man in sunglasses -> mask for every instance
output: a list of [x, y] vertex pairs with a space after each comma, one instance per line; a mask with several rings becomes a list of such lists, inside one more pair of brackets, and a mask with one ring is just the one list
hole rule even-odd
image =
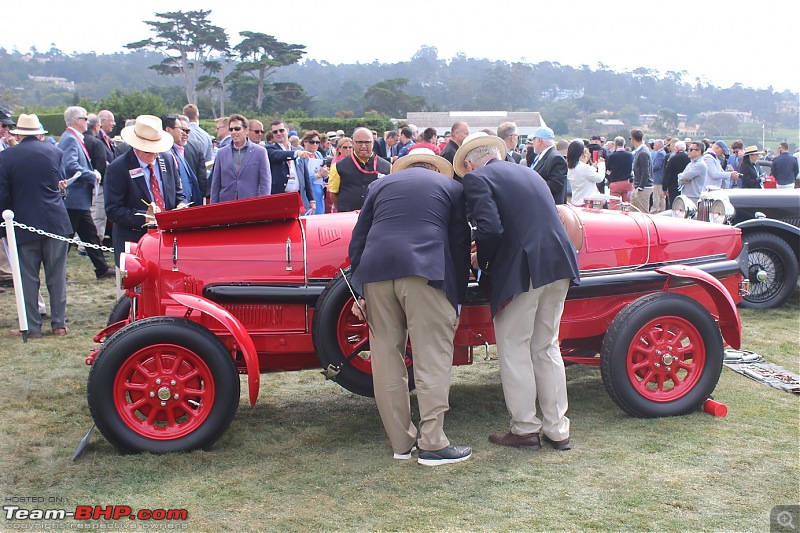
[[[312, 180], [308, 173], [307, 165], [298, 163], [296, 159], [306, 159], [316, 156], [308, 151], [298, 150], [291, 146], [288, 140], [288, 130], [283, 120], [276, 120], [271, 123], [272, 143], [266, 145], [272, 179], [271, 186], [272, 195], [287, 192], [297, 192], [309, 194], [313, 197], [313, 189]], [[309, 209], [316, 210], [316, 200], [308, 197]]]
[[342, 212], [359, 210], [363, 205], [370, 183], [390, 173], [391, 169], [391, 163], [373, 153], [373, 140], [371, 131], [361, 126], [355, 130], [353, 135], [354, 153], [338, 161], [331, 166], [328, 185], [332, 201], [337, 211]]
[[4, 108], [0, 108], [0, 151], [2, 151], [9, 147], [7, 141], [11, 136], [9, 132], [15, 125], [10, 112]]
[[[64, 200], [73, 230], [83, 242], [95, 245], [101, 244], [97, 230], [90, 211], [95, 193], [95, 188], [100, 187], [101, 173], [93, 167], [89, 150], [85, 141], [84, 135], [87, 130], [89, 117], [85, 108], [77, 106], [69, 106], [64, 113], [66, 129], [61, 135], [58, 146], [64, 154], [62, 163], [65, 175], [69, 179], [77, 176], [77, 179], [67, 186]], [[96, 248], [87, 247], [86, 252], [93, 264], [97, 279], [115, 278], [114, 270], [109, 267], [102, 252]]]
[[210, 180], [211, 203], [215, 203], [253, 197], [268, 196], [271, 192], [272, 178], [265, 148], [250, 141], [248, 137], [248, 120], [240, 114], [230, 115], [228, 129], [232, 140], [231, 145], [219, 148]]
[[254, 119], [250, 119], [248, 126], [248, 137], [251, 142], [257, 145], [263, 146], [263, 141], [264, 128], [263, 123]]
[[681, 188], [681, 193], [690, 198], [693, 202], [697, 203], [702, 192], [706, 181], [707, 166], [703, 159], [704, 147], [702, 142], [691, 142], [688, 151], [690, 162], [683, 172], [679, 173], [677, 177]]

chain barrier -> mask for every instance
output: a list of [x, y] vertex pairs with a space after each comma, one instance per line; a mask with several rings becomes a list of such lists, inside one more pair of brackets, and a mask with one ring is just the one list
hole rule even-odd
[[[13, 225], [39, 235], [57, 240], [64, 241], [68, 243], [95, 249], [98, 249], [105, 252], [114, 252], [113, 248], [108, 247], [101, 245], [86, 243], [76, 238], [70, 238], [46, 232], [40, 229], [35, 228], [13, 220]], [[0, 223], [0, 228], [6, 228], [6, 222]]]

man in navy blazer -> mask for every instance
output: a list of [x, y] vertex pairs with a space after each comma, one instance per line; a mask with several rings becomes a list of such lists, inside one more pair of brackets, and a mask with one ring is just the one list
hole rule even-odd
[[[94, 196], [95, 187], [99, 186], [101, 175], [94, 169], [90, 160], [90, 154], [84, 140], [84, 134], [88, 127], [88, 115], [86, 109], [78, 106], [71, 106], [64, 111], [66, 129], [61, 136], [58, 145], [64, 154], [63, 163], [66, 177], [70, 179], [77, 175], [80, 176], [67, 187], [64, 201], [74, 231], [84, 243], [100, 245], [98, 232], [90, 212]], [[86, 247], [86, 252], [93, 264], [97, 279], [116, 277], [106, 262], [102, 251], [96, 248]]]
[[215, 203], [269, 195], [271, 191], [271, 175], [265, 148], [251, 142], [248, 138], [248, 121], [243, 115], [234, 114], [229, 117], [229, 123], [228, 127], [232, 141], [229, 145], [219, 148], [210, 179], [210, 202]]
[[124, 250], [125, 242], [137, 242], [145, 233], [147, 204], [157, 204], [160, 196], [164, 205], [157, 208], [161, 210], [169, 210], [187, 206], [173, 156], [168, 151], [174, 142], [172, 136], [163, 131], [160, 118], [150, 115], [142, 115], [136, 118], [135, 124], [125, 127], [121, 133], [122, 139], [132, 147], [117, 158], [108, 166], [104, 180], [105, 192], [105, 207], [108, 219], [113, 222], [112, 235], [116, 265], [119, 266], [119, 257]]
[[[15, 212], [15, 221], [57, 235], [65, 237], [72, 235], [72, 228], [60, 190], [65, 178], [62, 162], [63, 153], [52, 145], [39, 140], [37, 136], [48, 133], [40, 126], [38, 116], [22, 114], [19, 118], [17, 127], [10, 132], [22, 138], [19, 144], [0, 152], [0, 212], [9, 208]], [[16, 236], [28, 328], [28, 337], [36, 338], [41, 337], [42, 319], [38, 305], [40, 281], [40, 269], [43, 264], [50, 303], [51, 328], [55, 335], [67, 334], [65, 323], [66, 301], [66, 264], [68, 243], [27, 231], [17, 231]], [[12, 330], [11, 335], [21, 335], [20, 330]]]
[[[496, 444], [534, 450], [541, 448], [540, 436], [559, 450], [569, 449], [569, 420], [565, 415], [568, 406], [565, 374], [558, 343], [559, 325], [569, 285], [580, 281], [576, 253], [558, 214], [549, 188], [540, 175], [524, 166], [505, 161], [506, 147], [502, 139], [479, 132], [466, 137], [454, 159], [455, 172], [462, 172], [466, 201], [477, 226], [475, 238], [478, 253], [472, 266], [480, 269], [481, 277], [491, 278], [490, 307], [494, 321], [504, 395], [511, 418], [511, 432], [489, 436], [489, 440]], [[541, 406], [542, 418], [536, 416], [536, 400]]]
[[553, 197], [556, 204], [565, 204], [567, 192], [567, 178], [568, 168], [565, 158], [554, 148], [554, 133], [550, 128], [541, 127], [534, 131], [532, 148], [536, 154], [531, 168], [535, 171], [544, 179]]
[[[380, 415], [397, 459], [409, 459], [419, 444], [418, 463], [430, 466], [462, 461], [472, 455], [469, 447], [451, 445], [443, 430], [444, 414], [449, 408], [450, 371], [458, 311], [465, 296], [469, 271], [469, 229], [464, 208], [461, 185], [452, 179], [452, 168], [448, 162], [427, 149], [419, 149], [398, 160], [390, 174], [371, 183], [352, 235], [349, 251], [355, 287], [362, 287], [365, 300], [362, 304], [370, 327], [370, 341], [375, 396]], [[412, 420], [405, 362], [405, 346], [410, 336], [414, 357], [414, 375], [420, 414], [419, 433]]]
[[398, 153], [397, 146], [399, 139], [399, 134], [395, 129], [387, 132], [385, 137], [376, 139], [373, 148], [374, 153], [390, 162], [396, 159]]
[[271, 125], [271, 132], [273, 136], [273, 142], [266, 145], [271, 172], [271, 193], [276, 194], [286, 192], [299, 192], [306, 209], [316, 209], [316, 200], [314, 196], [312, 180], [308, 173], [307, 165], [297, 159], [306, 159], [316, 155], [303, 150], [294, 150], [289, 143], [287, 129], [285, 123], [280, 120], [275, 120]]

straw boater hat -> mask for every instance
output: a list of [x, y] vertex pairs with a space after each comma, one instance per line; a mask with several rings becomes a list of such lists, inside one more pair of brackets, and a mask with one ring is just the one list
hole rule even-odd
[[504, 160], [506, 156], [506, 146], [505, 141], [496, 136], [489, 135], [483, 132], [475, 132], [466, 137], [457, 151], [454, 157], [453, 165], [455, 172], [461, 176], [466, 175], [469, 171], [465, 164], [465, 156], [474, 149], [480, 146], [492, 146], [497, 148], [500, 153], [500, 158]]
[[174, 140], [172, 136], [165, 132], [162, 128], [161, 119], [155, 116], [149, 115], [141, 115], [136, 118], [134, 125], [123, 128], [120, 134], [123, 140], [133, 147], [144, 152], [153, 153], [160, 153], [168, 150], [174, 145]]
[[391, 168], [391, 174], [405, 169], [415, 163], [426, 163], [435, 166], [440, 173], [449, 177], [453, 178], [453, 168], [450, 163], [446, 159], [436, 155], [431, 149], [421, 147], [409, 151], [407, 155], [397, 159]]
[[757, 154], [755, 155], [761, 155], [761, 152], [759, 151], [757, 146], [748, 146], [745, 150], [743, 155], [746, 156]]
[[35, 114], [21, 114], [18, 120], [16, 128], [10, 131], [9, 133], [16, 135], [30, 136], [44, 134], [48, 133], [43, 128], [38, 118]]

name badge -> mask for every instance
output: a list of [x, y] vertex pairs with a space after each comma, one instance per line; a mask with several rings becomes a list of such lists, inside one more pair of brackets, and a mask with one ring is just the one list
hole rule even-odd
[[137, 178], [144, 177], [144, 172], [142, 168], [135, 168], [137, 169], [133, 169], [129, 170], [130, 178], [133, 179]]

